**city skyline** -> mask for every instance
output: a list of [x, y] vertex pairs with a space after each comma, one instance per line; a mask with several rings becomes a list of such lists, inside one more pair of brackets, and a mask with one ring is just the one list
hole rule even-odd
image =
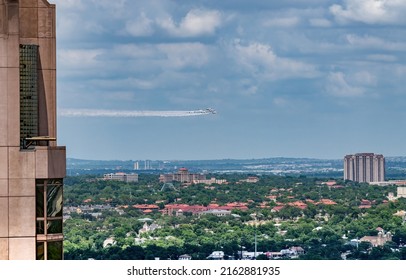
[[67, 156], [71, 158], [94, 159], [198, 159], [296, 157], [338, 159], [347, 154], [370, 152], [383, 154], [387, 157], [405, 155], [401, 138], [406, 133], [398, 128], [405, 124], [406, 114], [403, 109], [406, 102], [402, 81], [406, 72], [405, 55], [406, 38], [404, 29], [406, 4], [399, 1], [348, 0], [272, 1], [224, 1], [220, 3], [202, 0], [190, 2], [161, 0], [149, 1], [110, 1], [52, 0], [57, 5], [58, 57], [58, 112], [67, 110], [150, 111], [184, 111], [214, 108], [218, 114], [192, 117], [172, 118], [148, 117], [144, 118], [72, 117], [58, 115], [58, 141], [67, 146]]

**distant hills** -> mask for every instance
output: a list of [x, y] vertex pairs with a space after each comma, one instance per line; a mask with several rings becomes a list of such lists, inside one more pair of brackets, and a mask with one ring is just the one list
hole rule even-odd
[[[301, 175], [323, 177], [342, 177], [343, 173], [343, 159], [335, 159], [291, 158], [283, 157], [276, 157], [274, 158], [252, 159], [228, 159], [206, 160], [92, 160], [68, 158], [67, 163], [68, 175], [93, 174], [100, 174], [108, 172], [117, 172], [119, 171], [143, 173], [159, 173], [172, 172], [182, 167], [186, 167], [192, 172], [219, 173], [241, 173], [264, 174], [287, 175]], [[406, 157], [386, 157], [386, 172], [388, 178], [406, 178]]]

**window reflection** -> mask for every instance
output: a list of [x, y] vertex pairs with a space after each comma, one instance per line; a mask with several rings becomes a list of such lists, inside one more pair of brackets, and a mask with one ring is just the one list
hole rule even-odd
[[53, 220], [49, 221], [48, 219], [47, 226], [47, 233], [49, 234], [53, 234], [62, 233], [62, 220]]
[[45, 245], [44, 242], [37, 242], [36, 245], [36, 259], [39, 260], [44, 260], [44, 249]]
[[62, 241], [57, 241], [59, 242], [48, 242], [47, 245], [47, 259], [50, 260], [60, 260], [62, 259], [63, 251]]
[[51, 185], [47, 185], [47, 217], [62, 217], [62, 209], [63, 205], [62, 196], [62, 186]]

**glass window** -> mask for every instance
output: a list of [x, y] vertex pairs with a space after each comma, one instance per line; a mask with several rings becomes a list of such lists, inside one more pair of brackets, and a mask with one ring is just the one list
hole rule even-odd
[[62, 217], [62, 210], [63, 206], [62, 195], [62, 186], [56, 185], [48, 184], [47, 189], [47, 217]]
[[63, 254], [63, 248], [62, 241], [57, 241], [59, 242], [48, 242], [47, 245], [47, 259], [50, 260], [62, 260]]
[[43, 242], [37, 242], [36, 245], [36, 259], [39, 260], [44, 260], [44, 253], [45, 243]]
[[40, 220], [38, 221], [37, 219], [36, 226], [36, 233], [39, 234], [45, 234], [44, 223], [45, 222]]
[[36, 189], [36, 217], [39, 218], [43, 218], [44, 216], [44, 186], [42, 185], [37, 184]]
[[48, 220], [47, 225], [47, 234], [53, 234], [62, 233], [62, 220], [60, 219], [58, 220]]

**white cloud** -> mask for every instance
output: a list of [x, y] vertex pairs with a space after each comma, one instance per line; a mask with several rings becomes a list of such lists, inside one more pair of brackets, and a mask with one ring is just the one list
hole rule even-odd
[[208, 47], [203, 44], [199, 43], [177, 43], [175, 44], [161, 44], [157, 45], [157, 49], [161, 52], [165, 54], [167, 59], [166, 61], [167, 67], [175, 68], [194, 67], [200, 67], [206, 64], [209, 60], [210, 55], [209, 52]]
[[195, 9], [188, 12], [187, 15], [183, 18], [179, 24], [176, 24], [171, 16], [164, 19], [157, 20], [157, 24], [163, 29], [171, 35], [178, 37], [194, 37], [198, 36], [211, 35], [215, 33], [217, 29], [221, 26], [222, 21], [220, 12], [213, 10], [205, 10]]
[[393, 62], [397, 61], [397, 57], [393, 55], [381, 54], [372, 54], [367, 56], [367, 59], [375, 61], [389, 62]]
[[347, 34], [346, 38], [349, 44], [355, 46], [362, 48], [373, 49], [379, 49], [393, 51], [402, 51], [406, 49], [406, 43], [389, 41], [381, 38], [367, 35], [361, 36], [356, 35], [352, 34]]
[[368, 24], [394, 24], [405, 23], [406, 1], [402, 0], [345, 0], [345, 5], [341, 5], [335, 4], [330, 7], [330, 11], [335, 17], [338, 22], [345, 23], [353, 21], [358, 22], [362, 22]]
[[316, 76], [317, 72], [314, 66], [309, 64], [288, 58], [278, 57], [273, 51], [270, 45], [258, 43], [252, 43], [246, 46], [237, 41], [234, 47], [236, 52], [235, 56], [239, 63], [254, 75], [268, 79], [277, 79], [295, 77], [311, 78]]
[[58, 52], [58, 57], [61, 62], [62, 66], [66, 66], [74, 68], [80, 68], [80, 69], [84, 68], [93, 67], [99, 64], [101, 62], [97, 59], [105, 52], [101, 49], [65, 49]]
[[309, 21], [310, 25], [316, 27], [320, 27], [324, 28], [331, 27], [331, 22], [329, 20], [322, 18], [311, 18], [313, 19], [309, 19]]
[[326, 89], [329, 94], [340, 97], [357, 97], [361, 96], [365, 94], [365, 89], [356, 85], [351, 85], [348, 81], [348, 79], [343, 72], [330, 72], [327, 78], [327, 82]]
[[144, 44], [125, 44], [121, 45], [118, 45], [114, 46], [113, 50], [113, 54], [117, 56], [123, 56], [127, 58], [138, 59], [150, 59], [157, 58], [157, 52], [155, 47], [154, 49], [154, 45]]
[[273, 99], [272, 102], [275, 105], [279, 107], [284, 107], [290, 103], [284, 98], [278, 97], [277, 97]]
[[140, 13], [142, 14], [135, 19], [130, 20], [126, 22], [126, 31], [131, 35], [136, 37], [141, 36], [146, 36], [154, 34], [153, 21], [146, 16], [145, 13]]
[[371, 73], [367, 71], [362, 71], [354, 73], [350, 80], [351, 81], [356, 84], [366, 86], [373, 86], [377, 84], [377, 80], [376, 76]]
[[265, 21], [264, 26], [269, 27], [287, 27], [285, 28], [293, 27], [299, 24], [300, 22], [300, 18], [298, 17], [292, 16], [290, 17], [282, 17], [270, 19]]

